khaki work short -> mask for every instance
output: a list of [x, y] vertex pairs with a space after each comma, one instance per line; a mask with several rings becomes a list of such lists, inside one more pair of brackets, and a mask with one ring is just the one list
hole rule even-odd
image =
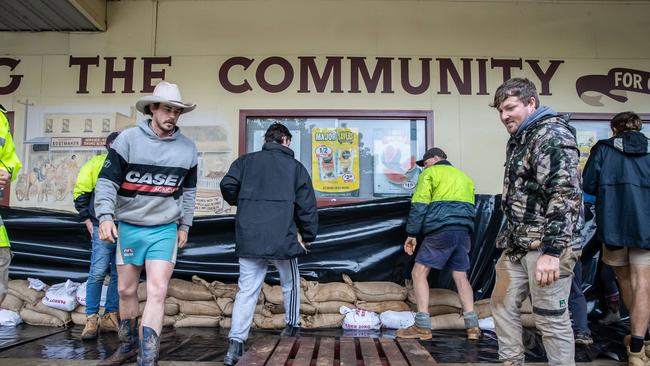
[[624, 247], [618, 250], [609, 250], [603, 244], [603, 253], [602, 258], [603, 262], [611, 266], [626, 266], [630, 264], [637, 265], [650, 266], [650, 250], [632, 247]]

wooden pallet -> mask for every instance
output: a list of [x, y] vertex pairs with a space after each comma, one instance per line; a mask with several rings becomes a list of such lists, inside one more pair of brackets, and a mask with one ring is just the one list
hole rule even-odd
[[418, 341], [414, 340], [374, 338], [355, 338], [311, 337], [289, 338], [270, 337], [255, 341], [236, 365], [240, 366], [390, 366], [423, 366], [436, 364], [435, 360]]

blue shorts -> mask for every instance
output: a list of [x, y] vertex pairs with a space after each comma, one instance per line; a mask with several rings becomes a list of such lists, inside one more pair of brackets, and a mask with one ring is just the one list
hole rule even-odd
[[118, 229], [118, 236], [116, 252], [116, 265], [132, 264], [142, 266], [146, 260], [163, 260], [175, 264], [177, 252], [177, 227], [176, 223], [153, 226], [141, 226], [120, 222]]
[[469, 256], [468, 255], [471, 245], [469, 232], [466, 230], [443, 230], [426, 236], [420, 247], [415, 260], [416, 262], [431, 268], [438, 269], [449, 268], [454, 271], [465, 272], [470, 268]]

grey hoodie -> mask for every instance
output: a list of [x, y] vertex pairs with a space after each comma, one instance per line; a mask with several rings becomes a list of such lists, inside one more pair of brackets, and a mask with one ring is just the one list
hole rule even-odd
[[151, 226], [177, 222], [186, 231], [192, 224], [195, 202], [197, 178], [197, 150], [195, 144], [181, 133], [178, 126], [170, 137], [160, 138], [153, 131], [149, 125], [152, 120], [148, 119], [121, 133], [113, 143], [105, 163], [100, 173], [95, 190], [95, 212], [100, 222], [114, 219], [136, 225]]

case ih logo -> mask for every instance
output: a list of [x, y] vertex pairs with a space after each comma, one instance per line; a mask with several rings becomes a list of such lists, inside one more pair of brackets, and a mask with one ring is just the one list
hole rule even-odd
[[[579, 97], [586, 103], [593, 106], [604, 106], [600, 100], [603, 95], [607, 96], [621, 103], [625, 102], [629, 99], [625, 96], [626, 91], [650, 94], [650, 72], [624, 68], [614, 68], [609, 71], [607, 75], [588, 75], [580, 77], [576, 82], [576, 90]], [[585, 95], [591, 92], [596, 92], [602, 95]]]

